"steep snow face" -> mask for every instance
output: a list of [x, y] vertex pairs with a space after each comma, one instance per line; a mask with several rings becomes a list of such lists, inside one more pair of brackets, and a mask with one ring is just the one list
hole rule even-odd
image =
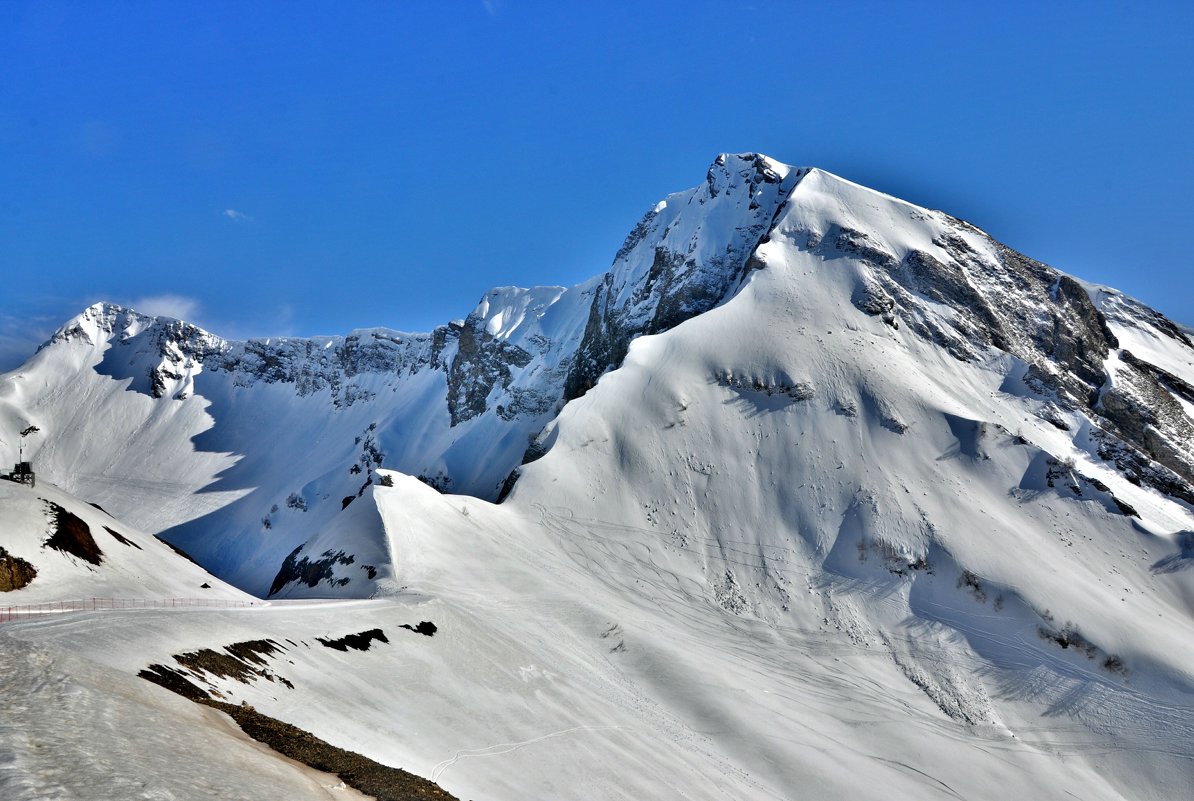
[[[1098, 429], [1104, 418], [1067, 390], [1066, 362], [1045, 351], [1026, 324], [1008, 325], [1010, 300], [992, 301], [990, 316], [1002, 324], [1009, 352], [968, 337], [966, 360], [941, 343], [971, 325], [940, 285], [940, 299], [912, 306], [891, 305], [891, 320], [858, 308], [859, 290], [898, 273], [900, 263], [949, 258], [945, 237], [958, 223], [815, 171], [795, 189], [756, 259], [763, 265], [732, 301], [661, 336], [638, 338], [622, 368], [604, 377], [597, 391], [569, 405], [553, 427], [554, 446], [544, 459], [526, 467], [509, 503], [520, 506], [555, 496], [582, 503], [585, 513], [631, 527], [626, 531], [670, 543], [681, 563], [695, 552], [696, 580], [734, 610], [773, 618], [790, 605], [792, 589], [782, 567], [766, 556], [774, 548], [815, 561], [817, 568], [848, 575], [918, 575], [932, 554], [1019, 593], [1028, 607], [1057, 616], [1105, 618], [1096, 610], [1122, 589], [1092, 575], [1104, 598], [1079, 581], [1069, 588], [1053, 586], [1047, 576], [1076, 560], [1105, 569], [1104, 558], [1122, 550], [1136, 553], [1115, 571], [1133, 570], [1138, 597], [1117, 601], [1126, 621], [1183, 610], [1181, 581], [1169, 586], [1151, 567], [1174, 553], [1177, 534], [1192, 524], [1189, 506], [1121, 472], [1092, 445], [1113, 436]], [[1046, 330], [1062, 329], [1073, 306], [1088, 314], [1083, 299], [1066, 297], [1060, 291], [1017, 313]], [[847, 238], [889, 259], [840, 257], [843, 227], [853, 226]], [[744, 579], [722, 566], [729, 551], [758, 555]], [[992, 261], [1005, 255], [967, 231], [970, 251]], [[1147, 633], [1133, 646], [1168, 664], [1164, 649]], [[1062, 375], [1056, 383], [1025, 381], [1035, 366], [1037, 376]], [[850, 214], [869, 209], [866, 233]], [[1000, 295], [972, 278], [975, 294]], [[1052, 272], [1055, 289], [1065, 279]]]
[[[664, 334], [635, 339], [623, 364], [560, 414], [549, 453], [528, 466], [503, 507], [539, 520], [551, 543], [539, 545], [605, 590], [586, 589], [586, 597], [632, 599], [709, 642], [725, 643], [726, 630], [766, 630], [784, 653], [824, 653], [823, 636], [852, 652], [830, 670], [865, 678], [867, 686], [913, 686], [957, 726], [1009, 743], [1030, 743], [1046, 709], [1063, 719], [1044, 742], [1067, 730], [1101, 754], [1078, 769], [1096, 795], [1157, 798], [1190, 780], [1194, 636], [1191, 614], [1190, 507], [1099, 457], [1103, 416], [1073, 389], [1086, 384], [1033, 333], [1063, 326], [1053, 321], [1087, 313], [1087, 299], [1066, 295], [1055, 273], [1020, 289], [1019, 321], [1003, 297], [983, 312], [1001, 324], [1006, 350], [959, 332], [971, 325], [948, 285], [931, 301], [892, 292], [909, 260], [948, 262], [943, 235], [958, 228], [952, 221], [817, 173], [803, 178], [756, 257], [763, 264], [731, 301]], [[644, 655], [624, 667], [633, 682], [650, 685], [665, 662], [675, 687], [701, 687], [703, 699], [735, 698], [734, 664], [739, 658], [756, 668], [763, 692], [806, 694], [772, 685], [775, 653], [758, 643], [688, 662], [668, 649], [685, 635], [654, 630], [634, 645]], [[787, 731], [794, 706], [752, 698], [689, 708], [687, 720], [725, 750], [759, 744], [759, 732]], [[997, 791], [979, 786], [980, 761], [961, 753], [935, 762], [931, 774], [963, 797], [1005, 797], [1020, 768], [1008, 768]], [[806, 757], [735, 751], [743, 768], [784, 788], [818, 773]], [[813, 752], [833, 751], [834, 724], [796, 703], [807, 730], [791, 736]], [[938, 734], [913, 712], [902, 720], [900, 737], [938, 753]], [[859, 308], [859, 294], [880, 281], [893, 300], [889, 318]], [[957, 235], [984, 261], [1008, 257], [965, 229]], [[890, 258], [840, 256], [841, 227], [853, 228], [847, 239]], [[965, 275], [977, 292], [987, 289], [977, 268]], [[884, 665], [855, 663], [862, 654], [883, 655]], [[908, 765], [887, 743], [874, 752]], [[867, 208], [866, 230], [848, 212]], [[447, 561], [436, 580], [452, 582]]]
[[[1072, 278], [1009, 249], [964, 222], [890, 198], [816, 170], [789, 197], [790, 212], [776, 226], [775, 233], [789, 237], [797, 248], [843, 265], [854, 274], [854, 306], [896, 328], [902, 324], [962, 362], [976, 361], [994, 349], [1017, 358], [1025, 370], [1009, 378], [1023, 384], [1026, 390], [1080, 416], [1091, 424], [1089, 447], [1103, 459], [1114, 461], [1130, 479], [1194, 504], [1194, 429], [1184, 404], [1193, 396], [1188, 381], [1152, 362], [1161, 361], [1187, 374], [1194, 349], [1177, 327], [1157, 313], [1117, 293], [1096, 295]], [[1120, 344], [1116, 330], [1142, 346], [1140, 359]], [[1114, 308], [1114, 330], [1100, 308]], [[1141, 342], [1139, 338], [1166, 343], [1160, 350]]]

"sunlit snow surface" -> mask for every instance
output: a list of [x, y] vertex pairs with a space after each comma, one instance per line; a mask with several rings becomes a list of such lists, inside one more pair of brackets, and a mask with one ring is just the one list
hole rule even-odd
[[[625, 362], [550, 424], [548, 454], [528, 465], [504, 504], [443, 494], [399, 472], [353, 501], [344, 514], [375, 516], [376, 525], [338, 523], [333, 509], [319, 547], [379, 548], [387, 560], [373, 600], [279, 601], [260, 609], [97, 612], [0, 625], [0, 796], [22, 798], [325, 798], [342, 792], [247, 744], [217, 716], [134, 677], [139, 669], [185, 651], [268, 637], [286, 646], [268, 668], [293, 683], [217, 681], [222, 691], [340, 746], [435, 779], [458, 797], [480, 799], [1005, 799], [1009, 798], [1166, 799], [1185, 797], [1194, 777], [1194, 559], [1190, 508], [1129, 481], [1091, 453], [1086, 425], [1075, 415], [1067, 432], [1039, 417], [1041, 402], [1017, 384], [1025, 366], [1003, 353], [964, 364], [930, 342], [857, 311], [851, 300], [861, 267], [851, 259], [826, 259], [803, 246], [809, 231], [850, 224], [892, 251], [932, 248], [940, 217], [814, 170], [793, 186], [756, 255], [763, 264], [727, 302], [668, 331], [634, 340]], [[195, 491], [221, 471], [256, 459], [251, 475], [280, 489], [305, 465], [270, 464], [263, 445], [241, 442], [236, 454], [161, 452], [198, 468], [163, 474], [196, 487], [171, 496], [217, 507], [228, 500]], [[1191, 352], [1123, 301], [1096, 298], [1123, 347], [1194, 384]], [[491, 335], [525, 327], [529, 311], [567, 295], [550, 288], [526, 294], [498, 289], [483, 301]], [[378, 627], [391, 641], [364, 652], [329, 650], [315, 641]], [[296, 438], [320, 436], [301, 398], [286, 404], [280, 384], [272, 408], [292, 410]], [[211, 424], [198, 395], [170, 407], [192, 436]], [[153, 503], [154, 486], [117, 482], [111, 494], [126, 508]], [[10, 416], [23, 409], [16, 387], [55, 378], [34, 366], [0, 398]], [[82, 371], [86, 392], [119, 392], [118, 380]], [[434, 638], [401, 629], [426, 619], [438, 625]], [[112, 440], [86, 445], [123, 453], [117, 416]], [[77, 585], [64, 580], [41, 592], [72, 598]], [[337, 435], [365, 428], [365, 417], [335, 423]], [[33, 526], [16, 518], [5, 502], [0, 524]], [[1111, 496], [1135, 507], [1140, 517], [1122, 515]]]

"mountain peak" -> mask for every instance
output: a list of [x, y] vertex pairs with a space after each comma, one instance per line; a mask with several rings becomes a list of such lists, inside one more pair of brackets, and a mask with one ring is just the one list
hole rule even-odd
[[42, 347], [62, 342], [81, 341], [89, 345], [94, 345], [104, 339], [116, 329], [120, 319], [132, 316], [141, 317], [138, 313], [117, 304], [104, 301], [98, 301], [89, 306], [63, 324]]
[[757, 191], [759, 184], [780, 184], [791, 174], [796, 173], [797, 179], [808, 171], [795, 168], [759, 153], [747, 153], [737, 154], [721, 153], [712, 162], [707, 172], [706, 181], [710, 195], [716, 197], [723, 192], [732, 192], [736, 186], [748, 185], [752, 191]]
[[191, 339], [200, 337], [213, 338], [212, 334], [190, 323], [170, 316], [145, 314], [130, 307], [108, 301], [97, 301], [63, 324], [39, 350], [56, 343], [79, 341], [92, 346], [101, 344], [116, 336], [125, 340], [154, 327], [168, 328], [174, 331], [174, 338], [185, 337]]

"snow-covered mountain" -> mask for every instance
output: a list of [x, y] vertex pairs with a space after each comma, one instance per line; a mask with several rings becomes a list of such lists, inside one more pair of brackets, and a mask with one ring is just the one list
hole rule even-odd
[[[422, 335], [369, 328], [343, 337], [229, 342], [185, 323], [98, 303], [67, 324], [22, 368], [0, 378], [0, 440], [32, 424], [43, 432], [26, 443], [43, 478], [178, 546], [222, 578], [258, 596], [378, 598], [349, 607], [285, 606], [235, 620], [236, 636], [273, 636], [304, 644], [350, 614], [362, 629], [408, 619], [413, 606], [440, 627], [422, 651], [403, 646], [332, 667], [321, 650], [270, 666], [294, 685], [212, 683], [342, 746], [438, 779], [461, 797], [642, 798], [986, 798], [1023, 797], [1172, 798], [1194, 778], [1194, 349], [1188, 331], [1116, 290], [1087, 284], [1008, 249], [971, 225], [811, 169], [795, 169], [753, 154], [718, 157], [701, 186], [665, 198], [635, 227], [605, 274], [574, 288], [493, 289], [466, 318]], [[222, 636], [206, 622], [180, 623], [124, 655], [102, 654], [102, 631], [81, 646], [97, 663], [122, 675]], [[65, 643], [54, 629], [23, 624], [18, 636], [49, 652]], [[351, 704], [327, 674], [349, 670], [373, 713]], [[385, 723], [400, 712], [414, 738]]]

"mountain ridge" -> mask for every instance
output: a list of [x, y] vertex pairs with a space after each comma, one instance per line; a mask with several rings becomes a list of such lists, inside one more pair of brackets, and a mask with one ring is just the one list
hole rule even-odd
[[[203, 407], [193, 411], [187, 439], [225, 465], [210, 490], [238, 474], [235, 442], [257, 435], [241, 418], [294, 417], [285, 388], [307, 404], [301, 416], [329, 413], [345, 418], [342, 436], [352, 435], [353, 447], [338, 446], [339, 479], [330, 460], [304, 489], [277, 490], [252, 515], [231, 505], [195, 511], [194, 519], [133, 519], [222, 570], [246, 559], [248, 545], [229, 535], [217, 546], [205, 541], [204, 531], [214, 527], [279, 536], [279, 507], [297, 493], [305, 507], [326, 506], [320, 525], [331, 525], [340, 504], [363, 494], [381, 465], [412, 473], [442, 491], [493, 499], [507, 496], [525, 466], [550, 447], [552, 422], [565, 404], [581, 396], [623, 361], [634, 339], [659, 334], [730, 301], [766, 263], [772, 236], [795, 242], [800, 250], [841, 268], [854, 308], [895, 331], [906, 330], [964, 362], [987, 359], [983, 349], [1010, 354], [1026, 366], [1018, 381], [1063, 411], [1075, 408], [1097, 423], [1094, 448], [1133, 480], [1194, 504], [1194, 431], [1182, 405], [1194, 398], [1185, 379], [1123, 349], [1111, 330], [1101, 308], [1112, 308], [1121, 326], [1143, 327], [1189, 346], [1179, 327], [1150, 308], [1108, 289], [1089, 286], [1000, 244], [974, 226], [813, 168], [792, 168], [760, 154], [718, 155], [700, 185], [655, 203], [628, 235], [608, 271], [574, 287], [498, 287], [486, 293], [467, 316], [424, 333], [365, 327], [340, 336], [225, 339], [184, 321], [144, 315], [116, 304], [96, 303], [62, 326], [33, 358], [76, 342], [90, 349], [96, 372], [156, 401], [183, 402], [199, 392]], [[305, 542], [298, 531], [268, 551], [276, 564]], [[252, 409], [248, 396], [266, 389], [274, 410]], [[234, 420], [225, 437], [218, 419], [224, 405]], [[257, 592], [274, 581], [254, 580]], [[180, 440], [173, 451], [192, 447]]]

